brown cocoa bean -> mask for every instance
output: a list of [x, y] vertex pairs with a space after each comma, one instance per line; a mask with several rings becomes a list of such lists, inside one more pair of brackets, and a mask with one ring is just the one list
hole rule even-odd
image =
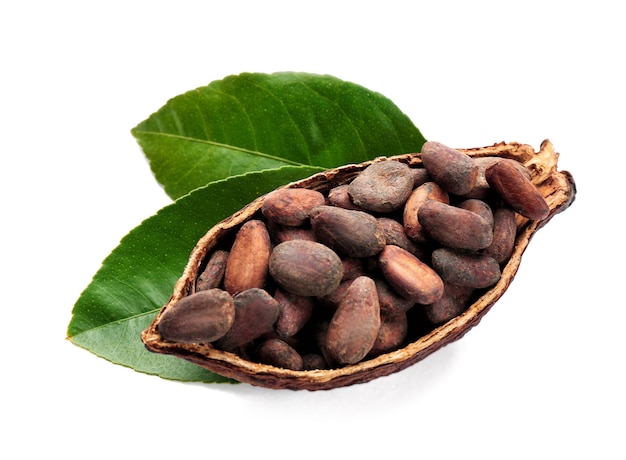
[[436, 325], [442, 324], [457, 316], [463, 312], [468, 308], [470, 299], [474, 291], [472, 287], [454, 285], [450, 283], [445, 283], [444, 291], [442, 297], [434, 303], [427, 305], [423, 307], [426, 316], [430, 322]]
[[311, 228], [304, 228], [296, 227], [294, 228], [285, 228], [279, 231], [276, 239], [277, 243], [294, 240], [299, 240], [316, 241], [315, 234]]
[[296, 350], [283, 340], [276, 338], [271, 338], [261, 343], [256, 351], [256, 355], [259, 362], [281, 368], [295, 370], [303, 370], [304, 366], [303, 359]]
[[339, 284], [343, 276], [342, 262], [338, 255], [330, 248], [320, 243], [302, 240], [295, 240], [282, 243], [275, 247], [269, 259], [269, 272], [279, 287], [290, 293], [303, 296], [323, 296], [333, 291]]
[[316, 241], [315, 235], [312, 229], [308, 227], [295, 227], [281, 226], [275, 224], [267, 226], [270, 234], [271, 239], [276, 245], [286, 241], [301, 240]]
[[487, 182], [485, 176], [485, 172], [487, 168], [499, 161], [503, 161], [508, 162], [517, 169], [529, 179], [531, 178], [530, 171], [521, 163], [512, 159], [496, 157], [479, 157], [474, 159], [475, 163], [479, 166], [478, 178], [474, 187], [469, 193], [465, 194], [465, 198], [474, 198], [482, 200], [488, 199], [491, 196], [492, 192], [491, 188]]
[[494, 224], [494, 217], [492, 208], [485, 201], [477, 199], [467, 199], [460, 202], [455, 205], [459, 208], [471, 211], [479, 215], [484, 219], [485, 219], [490, 227], [493, 228]]
[[381, 322], [377, 336], [373, 346], [368, 354], [371, 356], [376, 356], [396, 349], [400, 347], [406, 339], [408, 332], [408, 321], [406, 313], [398, 313], [394, 314], [381, 314]]
[[379, 253], [385, 245], [385, 235], [376, 218], [370, 214], [362, 211], [349, 210], [325, 205], [314, 208], [311, 212], [310, 217], [313, 229], [318, 240], [331, 248], [351, 257], [368, 257]]
[[317, 206], [325, 204], [325, 198], [323, 194], [318, 191], [300, 188], [282, 188], [269, 193], [265, 198], [261, 210], [264, 217], [276, 223], [281, 225], [297, 227], [308, 221], [310, 210]]
[[386, 217], [378, 218], [379, 225], [382, 227], [385, 237], [386, 245], [395, 245], [400, 247], [415, 255], [419, 258], [425, 257], [425, 250], [419, 245], [408, 237], [404, 230], [404, 226], [398, 221], [394, 219]]
[[379, 278], [374, 279], [376, 285], [381, 313], [392, 314], [404, 313], [410, 309], [415, 305], [415, 302], [400, 295], [384, 280]]
[[302, 355], [303, 365], [303, 370], [313, 370], [326, 369], [328, 366], [325, 359], [321, 354], [313, 353], [307, 353]]
[[459, 252], [449, 248], [440, 248], [433, 251], [432, 256], [432, 264], [434, 269], [446, 283], [475, 288], [485, 288], [493, 285], [500, 279], [501, 273], [499, 265], [496, 260], [487, 254]]
[[418, 214], [419, 221], [427, 235], [432, 239], [450, 248], [473, 250], [478, 250], [486, 248], [493, 242], [493, 229], [491, 223], [483, 219], [480, 215], [465, 209], [431, 200], [420, 207]]
[[206, 290], [219, 287], [223, 280], [229, 254], [228, 251], [222, 250], [217, 250], [212, 253], [206, 266], [196, 281], [196, 291]]
[[432, 180], [432, 179], [428, 172], [425, 168], [421, 167], [419, 168], [410, 168], [413, 175], [413, 187], [414, 189], [418, 187], [424, 183]]
[[340, 208], [354, 210], [364, 210], [353, 203], [351, 198], [348, 192], [349, 184], [344, 184], [335, 187], [330, 190], [328, 194], [328, 202], [332, 205]]
[[271, 249], [271, 243], [269, 233], [264, 222], [255, 219], [245, 222], [238, 231], [233, 244], [230, 250], [224, 276], [224, 286], [227, 292], [233, 295], [251, 288], [264, 288], [268, 272], [268, 262]]
[[444, 288], [442, 279], [432, 268], [407, 251], [397, 246], [389, 245], [383, 249], [378, 258], [379, 264], [385, 279], [394, 290], [402, 296], [416, 303], [423, 304], [429, 304], [434, 302], [441, 297]]
[[253, 288], [241, 292], [233, 297], [235, 312], [235, 319], [231, 327], [225, 335], [215, 342], [216, 347], [227, 351], [231, 351], [247, 344], [266, 333], [273, 331], [273, 327], [280, 313], [280, 305], [267, 291], [257, 288]]
[[513, 251], [517, 230], [516, 220], [514, 211], [507, 207], [500, 207], [495, 210], [494, 215], [494, 224], [493, 241], [491, 245], [484, 250], [484, 253], [489, 255], [495, 259], [499, 264], [505, 263], [510, 257]]
[[280, 289], [276, 289], [274, 293], [274, 297], [281, 307], [281, 311], [275, 325], [275, 330], [278, 335], [283, 338], [287, 338], [293, 336], [302, 329], [311, 317], [313, 312], [314, 303], [311, 297], [300, 296], [286, 292]]
[[427, 182], [414, 189], [405, 204], [403, 212], [403, 225], [406, 235], [412, 240], [422, 243], [428, 242], [429, 238], [424, 232], [418, 218], [418, 212], [420, 207], [426, 202], [430, 200], [434, 200], [448, 204], [449, 202], [449, 196], [441, 187], [434, 182]]
[[455, 149], [446, 146], [438, 142], [429, 141], [422, 146], [421, 155], [422, 161], [425, 168], [436, 183], [449, 193], [456, 195], [463, 195], [471, 191], [475, 185], [478, 177], [479, 167], [470, 156]]
[[542, 220], [548, 217], [550, 210], [549, 206], [538, 188], [523, 174], [519, 170], [508, 162], [504, 161], [498, 161], [486, 169], [485, 176], [488, 183], [511, 208], [523, 216], [533, 220]]
[[349, 184], [348, 192], [354, 204], [364, 209], [372, 212], [389, 213], [401, 207], [405, 202], [412, 191], [414, 182], [412, 173], [406, 164], [395, 161], [384, 161], [369, 165]]
[[158, 330], [164, 339], [175, 342], [186, 343], [210, 343], [223, 337], [232, 326], [235, 318], [235, 307], [233, 299], [228, 293], [220, 289], [208, 289], [190, 295], [181, 299], [163, 314], [159, 321]]
[[380, 325], [380, 312], [375, 283], [370, 277], [362, 276], [353, 281], [330, 321], [326, 335], [326, 348], [334, 361], [340, 364], [355, 364], [365, 357], [372, 347], [376, 339]]
[[352, 280], [360, 276], [365, 274], [364, 260], [362, 258], [350, 257], [343, 257], [342, 262], [343, 274], [342, 281]]
[[319, 299], [323, 305], [336, 309], [345, 296], [348, 289], [352, 283], [356, 278], [343, 281], [333, 291], [326, 295], [319, 297]]

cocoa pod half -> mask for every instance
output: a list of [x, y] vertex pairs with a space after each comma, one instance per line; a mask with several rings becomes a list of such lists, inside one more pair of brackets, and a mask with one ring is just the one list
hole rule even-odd
[[[511, 255], [501, 268], [501, 276], [494, 286], [478, 291], [470, 304], [463, 312], [417, 336], [408, 336], [399, 349], [372, 355], [355, 364], [326, 368], [323, 357], [315, 356], [321, 363], [313, 365], [308, 364], [308, 356], [302, 370], [289, 369], [270, 364], [254, 362], [206, 343], [181, 343], [165, 339], [159, 331], [159, 325], [167, 313], [182, 300], [195, 292], [196, 281], [211, 252], [223, 246], [245, 222], [259, 218], [265, 197], [260, 197], [239, 211], [210, 229], [198, 242], [181, 277], [176, 284], [171, 297], [141, 336], [145, 346], [152, 352], [172, 355], [199, 365], [211, 371], [238, 381], [273, 389], [324, 390], [365, 382], [400, 371], [418, 362], [440, 348], [460, 338], [479, 322], [508, 288], [518, 269], [524, 252], [535, 233], [556, 215], [570, 206], [575, 199], [576, 187], [572, 175], [566, 171], [558, 171], [557, 164], [559, 155], [547, 139], [536, 152], [532, 146], [516, 143], [500, 143], [486, 147], [457, 150], [474, 159], [493, 157], [515, 160], [528, 168], [531, 182], [536, 186], [548, 207], [548, 213], [539, 212], [531, 214], [542, 219], [536, 220], [520, 215], [516, 215], [517, 231]], [[422, 168], [421, 154], [417, 153], [380, 158], [357, 165], [348, 165], [319, 173], [303, 180], [288, 184], [284, 188], [304, 188], [319, 191], [327, 195], [332, 188], [347, 184], [370, 164], [392, 160], [402, 162], [413, 168]], [[518, 196], [507, 196], [509, 200], [519, 200]], [[501, 179], [502, 173], [497, 173], [496, 178]]]

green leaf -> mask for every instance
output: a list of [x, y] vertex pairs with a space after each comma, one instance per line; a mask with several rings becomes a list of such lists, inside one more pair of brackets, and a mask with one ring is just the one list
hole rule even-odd
[[329, 76], [292, 72], [281, 72], [272, 74], [246, 73], [216, 81], [171, 99], [159, 110], [131, 130], [150, 163], [153, 173], [168, 195], [174, 199], [210, 182], [245, 173], [291, 165], [312, 165], [327, 169], [349, 163], [359, 163], [376, 157], [419, 151], [425, 140], [417, 128], [389, 99], [364, 87]]
[[107, 257], [89, 285], [76, 302], [67, 335], [72, 342], [114, 363], [130, 367], [138, 371], [158, 375], [165, 378], [189, 381], [224, 382], [229, 380], [180, 359], [148, 352], [141, 341], [140, 336], [159, 310], [168, 300], [186, 264], [191, 251], [199, 239], [213, 226], [259, 196], [285, 184], [318, 173], [322, 168], [307, 166], [288, 166], [276, 169], [242, 175], [211, 183], [181, 198], [146, 220], [124, 237], [117, 248]]

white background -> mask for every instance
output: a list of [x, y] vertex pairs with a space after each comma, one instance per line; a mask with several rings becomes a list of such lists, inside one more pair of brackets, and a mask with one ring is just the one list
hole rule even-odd
[[[625, 458], [624, 297], [624, 246], [623, 241], [625, 88], [623, 15], [617, 1], [459, 2], [339, 1], [72, 2], [60, 1], [4, 2], [0, 8], [0, 120], [2, 225], [1, 406], [0, 458], [232, 458], [480, 458], [484, 459]], [[286, 70], [327, 73], [380, 92], [396, 103], [428, 138], [456, 147], [478, 147], [501, 141], [519, 141], [536, 147], [548, 137], [561, 155], [559, 167], [574, 174], [579, 190], [574, 206], [554, 219], [534, 237], [511, 288], [479, 325], [460, 340], [405, 371], [361, 385], [324, 392], [275, 391], [244, 385], [211, 385], [171, 382], [108, 363], [64, 339], [73, 305], [111, 250], [128, 231], [169, 203], [129, 130], [175, 95], [240, 72], [270, 72]]]

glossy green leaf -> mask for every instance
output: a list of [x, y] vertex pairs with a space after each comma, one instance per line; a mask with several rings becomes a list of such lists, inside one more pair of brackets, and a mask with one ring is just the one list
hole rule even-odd
[[134, 128], [132, 132], [149, 161], [154, 175], [170, 197], [176, 198], [210, 182], [249, 172], [276, 168], [288, 165], [313, 165], [326, 169], [349, 163], [359, 163], [376, 157], [419, 151], [425, 139], [405, 114], [387, 98], [364, 87], [329, 76], [292, 72], [270, 74], [248, 73], [228, 77], [175, 97], [159, 110]]
[[168, 300], [186, 264], [191, 251], [199, 239], [213, 226], [259, 196], [287, 183], [309, 176], [321, 170], [321, 168], [306, 166], [288, 166], [277, 169], [242, 175], [211, 183], [181, 198], [146, 220], [124, 237], [117, 248], [107, 257], [89, 285], [82, 293], [75, 305], [67, 333], [68, 337], [73, 343], [117, 364], [127, 366], [139, 371], [173, 379], [189, 381], [222, 382], [229, 380], [179, 359], [147, 352], [139, 336], [159, 310]]

